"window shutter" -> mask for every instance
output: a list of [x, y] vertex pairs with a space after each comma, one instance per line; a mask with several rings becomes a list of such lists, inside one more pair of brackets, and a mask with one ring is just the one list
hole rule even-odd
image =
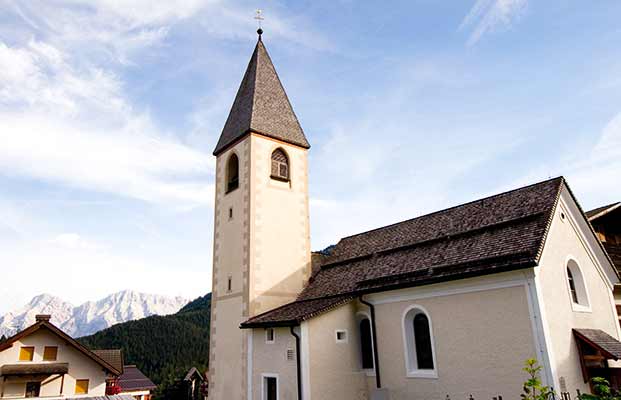
[[86, 394], [88, 393], [89, 385], [89, 380], [87, 379], [77, 379], [76, 382], [75, 390], [75, 394]]
[[33, 347], [27, 346], [29, 347], [21, 347], [19, 355], [19, 361], [33, 361], [34, 353], [34, 347]]
[[277, 149], [272, 153], [271, 160], [271, 177], [289, 180], [289, 167], [288, 159], [286, 155], [282, 149]]

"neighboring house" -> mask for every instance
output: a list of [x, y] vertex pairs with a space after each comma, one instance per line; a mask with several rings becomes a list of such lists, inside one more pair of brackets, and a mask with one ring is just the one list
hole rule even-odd
[[[467, 398], [518, 397], [526, 377], [521, 369], [526, 358], [536, 357], [542, 365], [542, 382], [561, 392], [590, 391], [588, 380], [594, 376], [617, 377], [619, 369], [607, 368], [621, 356], [620, 335], [612, 288], [620, 282], [618, 273], [564, 179], [560, 177], [341, 239], [331, 251], [311, 257], [309, 216], [308, 159], [309, 144], [288, 99], [260, 36], [214, 152], [216, 159], [212, 314], [211, 312], [210, 398], [267, 400], [302, 399], [425, 399]], [[338, 159], [340, 143], [333, 143], [330, 154]], [[390, 140], [383, 131], [378, 140]]]
[[186, 393], [186, 396], [184, 400], [205, 400], [208, 389], [208, 382], [206, 379], [206, 374], [201, 373], [196, 367], [192, 367], [188, 372], [184, 378], [183, 381]]
[[[36, 323], [4, 341], [0, 346], [0, 398], [31, 398], [60, 396], [72, 398], [98, 396], [105, 396], [108, 383], [115, 380], [122, 372], [122, 364], [116, 363], [115, 359], [120, 356], [120, 351], [112, 351], [100, 355], [86, 348], [51, 323], [49, 315], [37, 315]], [[111, 354], [115, 357], [108, 358]]]
[[594, 229], [598, 237], [603, 244], [618, 270], [621, 270], [621, 202], [617, 202], [612, 204], [589, 211], [586, 214]]
[[[621, 202], [617, 202], [612, 204], [600, 207], [590, 211], [585, 212], [594, 229], [598, 237], [607, 251], [618, 271], [621, 271]], [[621, 285], [617, 285], [614, 290], [614, 294], [617, 310], [619, 317], [619, 322], [621, 325]]]
[[151, 391], [158, 387], [134, 365], [125, 365], [123, 368], [123, 374], [118, 379], [117, 384], [120, 386], [121, 390], [119, 394], [124, 395], [131, 395], [136, 400], [151, 400]]

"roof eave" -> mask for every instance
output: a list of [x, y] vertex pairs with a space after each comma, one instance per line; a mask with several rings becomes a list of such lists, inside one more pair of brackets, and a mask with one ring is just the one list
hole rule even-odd
[[245, 130], [228, 143], [215, 149], [212, 154], [216, 157], [237, 144], [251, 134], [256, 134], [262, 136], [284, 143], [298, 147], [307, 150], [311, 148], [311, 146], [308, 142], [304, 143], [294, 142], [296, 141], [285, 140], [275, 135], [273, 135], [251, 128]]
[[621, 202], [617, 202], [617, 203], [612, 204], [600, 211], [593, 215], [589, 216], [588, 214], [589, 212], [585, 213], [586, 216], [589, 221], [592, 221], [604, 216], [620, 207], [621, 207]]
[[300, 321], [296, 319], [292, 319], [294, 320], [289, 320], [270, 322], [244, 323], [240, 324], [240, 329], [266, 328], [285, 327], [292, 327], [300, 325]]

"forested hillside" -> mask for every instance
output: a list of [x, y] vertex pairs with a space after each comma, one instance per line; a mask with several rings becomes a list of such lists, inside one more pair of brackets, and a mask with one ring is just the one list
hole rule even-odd
[[154, 316], [118, 324], [89, 336], [78, 339], [82, 344], [92, 349], [122, 348], [126, 364], [134, 364], [156, 383], [159, 387], [158, 392], [163, 392], [186, 373], [193, 366], [201, 370], [206, 370], [209, 357], [209, 334], [211, 293], [193, 300], [175, 314], [164, 316]]

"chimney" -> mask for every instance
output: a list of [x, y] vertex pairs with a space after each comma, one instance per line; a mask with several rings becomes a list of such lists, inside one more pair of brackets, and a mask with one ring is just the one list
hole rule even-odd
[[35, 316], [36, 323], [37, 322], [49, 322], [51, 318], [51, 315], [49, 314], [39, 314]]

